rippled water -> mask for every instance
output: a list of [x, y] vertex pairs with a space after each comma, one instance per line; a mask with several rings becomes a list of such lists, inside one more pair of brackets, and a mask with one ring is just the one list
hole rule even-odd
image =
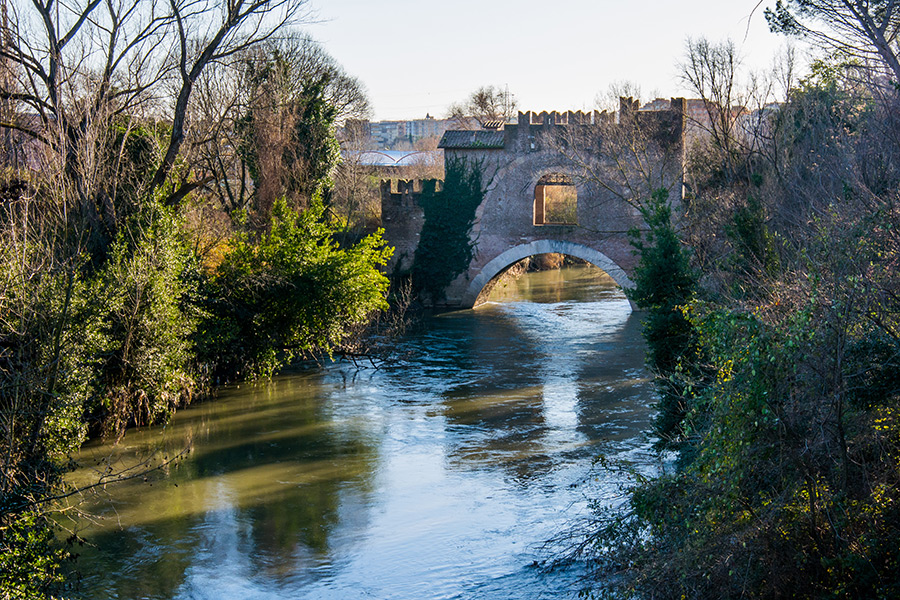
[[164, 470], [114, 485], [86, 498], [80, 507], [88, 516], [77, 525], [91, 544], [82, 549], [79, 568], [83, 576], [79, 598], [415, 599], [525, 599], [574, 597], [578, 568], [548, 572], [536, 566], [553, 557], [542, 544], [585, 513], [587, 501], [610, 483], [590, 465], [599, 453], [649, 464], [647, 436], [652, 392], [644, 370], [640, 324], [623, 295], [593, 268], [580, 267], [532, 274], [494, 290], [493, 301], [478, 308], [434, 317], [397, 344], [397, 360], [378, 369], [360, 369], [345, 363], [306, 367], [268, 383], [225, 389], [217, 400], [180, 411], [167, 427], [129, 432], [116, 448], [96, 444], [83, 450], [74, 482], [90, 482], [109, 463], [117, 470], [146, 460], [158, 462], [190, 450]]

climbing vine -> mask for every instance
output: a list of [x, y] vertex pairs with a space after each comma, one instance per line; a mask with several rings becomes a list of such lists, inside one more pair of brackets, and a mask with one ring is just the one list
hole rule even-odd
[[412, 281], [420, 296], [433, 302], [443, 299], [444, 291], [453, 280], [467, 269], [474, 255], [475, 243], [470, 237], [476, 210], [484, 198], [483, 161], [468, 161], [464, 159], [449, 159], [446, 165], [445, 183], [442, 190], [437, 190], [435, 181], [426, 181], [419, 201], [424, 213], [424, 222], [412, 268]]

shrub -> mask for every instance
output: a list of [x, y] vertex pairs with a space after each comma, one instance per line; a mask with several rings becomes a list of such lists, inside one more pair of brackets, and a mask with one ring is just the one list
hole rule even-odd
[[249, 233], [239, 235], [208, 283], [205, 292], [207, 315], [198, 334], [200, 357], [212, 365], [217, 376], [225, 379], [236, 376], [267, 377], [295, 356], [332, 351], [356, 325], [366, 320], [374, 311], [385, 308], [388, 280], [378, 269], [387, 262], [393, 249], [385, 247], [380, 231], [365, 238], [351, 248], [341, 248], [333, 238], [333, 230], [323, 218], [324, 210], [319, 202], [299, 214], [289, 209], [284, 201], [275, 204], [269, 230], [255, 242]]

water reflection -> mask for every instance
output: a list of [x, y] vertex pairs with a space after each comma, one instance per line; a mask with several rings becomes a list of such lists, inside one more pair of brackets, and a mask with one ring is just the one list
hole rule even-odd
[[[631, 315], [628, 302], [611, 279], [589, 267], [533, 273], [495, 287], [488, 304], [477, 310], [477, 336], [473, 336], [472, 362], [490, 366], [483, 378], [465, 383], [443, 393], [443, 412], [449, 423], [471, 426], [466, 435], [455, 435], [449, 453], [451, 466], [470, 468], [502, 468], [522, 486], [546, 477], [553, 471], [566, 470], [571, 461], [583, 461], [594, 452], [590, 447], [599, 441], [633, 438], [646, 425], [646, 377], [642, 369], [643, 351], [638, 320]], [[538, 300], [541, 304], [522, 304], [521, 299]]]
[[[134, 464], [154, 454], [165, 457], [191, 447], [190, 453], [165, 471], [152, 473], [145, 479], [110, 486], [107, 497], [94, 499], [90, 512], [101, 519], [100, 527], [90, 526], [82, 533], [97, 549], [86, 552], [81, 564], [86, 576], [83, 586], [89, 597], [170, 598], [190, 589], [203, 589], [207, 574], [219, 581], [244, 580], [252, 574], [276, 582], [297, 572], [312, 573], [327, 556], [337, 551], [330, 539], [336, 525], [344, 521], [341, 505], [366, 505], [377, 457], [372, 422], [335, 419], [322, 392], [317, 372], [279, 379], [269, 384], [227, 391], [220, 400], [182, 413], [163, 431], [130, 432], [117, 452], [116, 466]], [[87, 448], [81, 462], [90, 464], [92, 456], [106, 456], [108, 448]], [[87, 569], [104, 563], [118, 570], [114, 579], [103, 571], [92, 573]], [[355, 514], [351, 525], [358, 528], [364, 512]], [[89, 469], [78, 474], [84, 481], [92, 476]]]
[[182, 411], [165, 429], [129, 432], [118, 449], [96, 446], [85, 450], [77, 480], [91, 479], [91, 466], [114, 451], [117, 464], [133, 464], [151, 455], [171, 456], [188, 446], [190, 453], [164, 472], [114, 486], [82, 506], [99, 519], [95, 524], [81, 522], [82, 534], [96, 546], [85, 551], [80, 565], [85, 577], [81, 598], [511, 598], [566, 597], [573, 574], [542, 574], [528, 566], [544, 558], [538, 545], [558, 531], [587, 500], [572, 484], [584, 479], [596, 452], [616, 453], [645, 448], [649, 401], [638, 322], [619, 290], [587, 268], [527, 274], [477, 310], [436, 316], [420, 331], [399, 342], [397, 355], [406, 358], [377, 370], [357, 370], [341, 364], [303, 370], [267, 384], [226, 390], [219, 400]]

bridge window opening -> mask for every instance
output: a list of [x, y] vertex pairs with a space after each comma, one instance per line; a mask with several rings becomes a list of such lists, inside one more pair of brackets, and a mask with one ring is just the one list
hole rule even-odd
[[534, 225], [577, 225], [577, 190], [570, 177], [560, 174], [550, 174], [542, 176], [535, 187], [534, 200]]

